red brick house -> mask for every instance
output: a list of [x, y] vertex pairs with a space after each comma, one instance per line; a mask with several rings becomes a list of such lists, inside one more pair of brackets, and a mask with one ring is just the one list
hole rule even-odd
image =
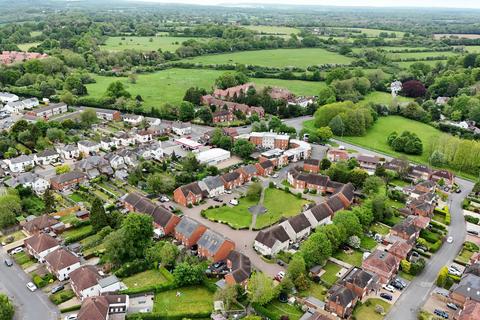
[[76, 171], [72, 171], [67, 173], [55, 176], [50, 180], [51, 185], [53, 189], [58, 190], [63, 190], [70, 187], [78, 184], [82, 182], [87, 179], [87, 175], [85, 173]]
[[203, 257], [212, 261], [215, 262], [223, 260], [227, 258], [231, 251], [235, 249], [235, 243], [229, 239], [224, 237], [218, 233], [208, 229], [201, 235], [197, 242], [198, 248], [198, 253], [200, 257]]
[[344, 150], [340, 150], [330, 149], [327, 153], [327, 159], [332, 162], [345, 161], [347, 161], [349, 158], [348, 152]]
[[406, 259], [411, 250], [412, 250], [413, 246], [412, 244], [404, 240], [399, 240], [392, 244], [388, 250], [388, 252], [394, 255], [401, 260], [402, 260]]
[[419, 199], [415, 199], [408, 203], [407, 207], [411, 210], [412, 214], [427, 217], [432, 217], [433, 215], [434, 209], [434, 205], [427, 202], [423, 199], [421, 198], [417, 198]]
[[272, 174], [274, 169], [274, 164], [272, 161], [268, 160], [267, 160], [260, 163], [256, 163], [255, 165], [257, 169], [258, 174], [262, 176], [267, 176]]
[[46, 263], [46, 267], [58, 280], [63, 281], [69, 278], [69, 274], [80, 267], [80, 259], [69, 251], [63, 248], [60, 248], [48, 254], [45, 258]]
[[186, 216], [183, 216], [178, 224], [175, 229], [175, 238], [179, 241], [185, 246], [189, 248], [196, 244], [200, 238], [207, 230], [205, 226], [194, 220]]
[[375, 274], [379, 276], [379, 283], [384, 284], [389, 283], [398, 271], [400, 260], [394, 255], [388, 252], [382, 251], [377, 249], [373, 252], [363, 261], [362, 265], [362, 269]]
[[453, 173], [447, 170], [437, 170], [432, 172], [431, 178], [434, 182], [438, 183], [442, 178], [446, 186], [451, 186], [453, 185], [455, 181], [455, 177]]
[[398, 237], [403, 239], [407, 241], [412, 241], [416, 240], [419, 236], [421, 230], [417, 228], [410, 217], [406, 219], [396, 224], [391, 228], [390, 233], [390, 234]]
[[329, 290], [327, 302], [325, 306], [326, 310], [331, 312], [341, 318], [348, 319], [351, 315], [356, 304], [358, 299], [354, 291], [342, 285], [336, 284]]
[[459, 320], [476, 320], [480, 319], [480, 302], [472, 300], [468, 300], [464, 305], [463, 310], [460, 310], [457, 315], [454, 315], [454, 319]]
[[251, 262], [249, 258], [243, 254], [234, 250], [229, 253], [226, 260], [227, 266], [231, 271], [224, 277], [225, 281], [228, 285], [234, 285], [238, 284], [245, 288], [247, 287], [248, 282], [251, 272]]
[[196, 204], [202, 200], [204, 196], [204, 194], [197, 182], [192, 182], [192, 183], [179, 187], [174, 191], [174, 201], [184, 206], [188, 206], [190, 204]]
[[44, 215], [40, 216], [33, 219], [27, 222], [23, 227], [24, 231], [31, 235], [37, 234], [42, 231], [50, 229], [53, 226], [58, 223], [58, 221], [52, 217], [48, 215]]
[[242, 179], [241, 175], [238, 171], [234, 171], [222, 175], [221, 178], [224, 183], [224, 188], [228, 190], [230, 190], [242, 185], [243, 180]]
[[257, 169], [255, 165], [250, 165], [244, 166], [241, 167], [236, 170], [240, 174], [242, 182], [243, 183], [250, 182], [252, 179], [253, 178], [257, 176]]
[[360, 302], [364, 297], [373, 292], [377, 292], [379, 288], [378, 279], [378, 275], [368, 272], [356, 267], [355, 267], [348, 272], [348, 273], [341, 281], [343, 285], [353, 291]]
[[235, 118], [234, 114], [231, 111], [227, 110], [221, 110], [217, 111], [212, 114], [212, 121], [214, 124], [218, 123], [229, 122], [233, 121]]
[[310, 173], [304, 173], [298, 168], [293, 168], [287, 172], [287, 179], [290, 184], [296, 189], [303, 189], [316, 190], [320, 193], [324, 193], [327, 191], [327, 187], [329, 180], [330, 180], [328, 176], [321, 175]]
[[470, 274], [463, 275], [459, 283], [456, 283], [451, 287], [449, 296], [452, 301], [463, 308], [467, 305], [469, 301], [475, 301], [476, 303], [480, 303], [480, 277], [474, 274], [470, 273]]
[[320, 160], [316, 159], [306, 159], [305, 161], [304, 159], [303, 171], [311, 173], [318, 173], [320, 169]]

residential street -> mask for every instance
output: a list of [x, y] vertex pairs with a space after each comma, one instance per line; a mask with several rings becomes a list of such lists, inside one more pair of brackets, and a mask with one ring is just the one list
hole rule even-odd
[[39, 290], [32, 292], [27, 289], [26, 284], [31, 281], [30, 277], [16, 264], [11, 267], [7, 267], [4, 263], [4, 259], [8, 257], [8, 254], [2, 249], [0, 249], [0, 256], [1, 262], [0, 269], [0, 292], [5, 293], [11, 298], [16, 307], [16, 310], [14, 319], [19, 320], [48, 320], [57, 319], [59, 315], [57, 308], [50, 302], [46, 294]]

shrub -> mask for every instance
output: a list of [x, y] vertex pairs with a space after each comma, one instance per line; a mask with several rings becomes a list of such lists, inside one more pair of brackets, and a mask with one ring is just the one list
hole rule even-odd
[[434, 243], [435, 244], [430, 245], [429, 251], [431, 251], [433, 253], [437, 252], [442, 245], [442, 240], [439, 240]]
[[49, 284], [50, 281], [54, 279], [53, 275], [49, 273], [41, 277], [35, 273], [33, 274], [32, 275], [32, 280], [35, 285], [39, 288], [42, 288]]
[[79, 305], [75, 305], [70, 307], [68, 307], [61, 309], [60, 310], [61, 313], [65, 313], [78, 310], [82, 307], [81, 306], [79, 303]]
[[480, 249], [480, 247], [476, 244], [472, 242], [468, 241], [467, 240], [464, 244], [464, 248], [467, 250], [474, 252], [478, 252]]
[[447, 213], [445, 217], [445, 223], [446, 225], [450, 225], [451, 221], [451, 214], [449, 213]]
[[480, 220], [479, 218], [469, 215], [465, 215], [465, 219], [466, 221], [474, 224], [478, 224], [478, 223]]
[[64, 290], [66, 291], [61, 291], [57, 293], [50, 295], [49, 298], [55, 305], [58, 305], [75, 297], [75, 292], [74, 294], [73, 290]]
[[134, 261], [123, 264], [115, 273], [115, 275], [121, 278], [127, 277], [137, 273], [142, 272], [148, 269], [149, 265], [148, 264], [145, 260], [134, 260]]

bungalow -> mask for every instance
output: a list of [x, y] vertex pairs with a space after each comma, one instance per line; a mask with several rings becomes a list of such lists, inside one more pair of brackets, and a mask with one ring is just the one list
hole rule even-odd
[[255, 165], [250, 164], [250, 165], [240, 167], [235, 171], [239, 172], [242, 180], [242, 183], [250, 182], [252, 179], [253, 178], [257, 176], [257, 169]]
[[112, 139], [108, 137], [105, 137], [101, 139], [100, 142], [101, 147], [99, 147], [103, 150], [108, 151], [112, 150], [112, 148], [117, 148], [118, 146], [116, 142]]
[[349, 271], [341, 281], [343, 285], [353, 291], [357, 297], [360, 302], [363, 298], [372, 293], [376, 293], [379, 288], [378, 281], [378, 276], [375, 274], [355, 267]]
[[104, 158], [108, 161], [111, 167], [116, 170], [125, 167], [125, 162], [124, 158], [115, 153], [107, 153]]
[[297, 215], [296, 215], [281, 223], [279, 225], [283, 227], [287, 233], [291, 241], [295, 242], [305, 238], [308, 236], [311, 230], [311, 225], [307, 217], [302, 213]]
[[349, 159], [349, 155], [347, 151], [343, 150], [331, 149], [327, 151], [327, 159], [332, 162], [345, 161], [346, 161]]
[[214, 177], [207, 177], [200, 181], [198, 183], [201, 189], [207, 192], [209, 197], [216, 197], [226, 192], [225, 191], [224, 181], [221, 177], [217, 176], [212, 176]]
[[3, 160], [8, 166], [10, 171], [13, 173], [24, 172], [28, 170], [26, 169], [33, 168], [34, 166], [34, 157], [30, 155], [21, 155], [15, 158], [7, 159]]
[[198, 255], [214, 262], [217, 262], [226, 259], [231, 251], [235, 249], [235, 243], [229, 239], [226, 238], [218, 233], [208, 229], [201, 235], [197, 242], [198, 248]]
[[234, 285], [238, 284], [244, 288], [246, 288], [251, 272], [251, 262], [249, 258], [243, 254], [237, 251], [231, 250], [226, 259], [227, 267], [231, 270], [225, 277], [225, 282], [229, 285]]
[[380, 160], [377, 156], [363, 155], [358, 155], [357, 157], [357, 161], [359, 162], [360, 169], [361, 168], [368, 171], [375, 171], [375, 170], [377, 166], [380, 162]]
[[101, 147], [101, 144], [97, 142], [85, 140], [81, 141], [80, 140], [77, 144], [79, 152], [84, 154], [85, 155], [89, 155], [94, 153], [98, 153]]
[[123, 121], [133, 126], [136, 126], [140, 124], [144, 119], [145, 118], [141, 115], [129, 114], [124, 114], [123, 117]]
[[46, 119], [55, 115], [61, 114], [62, 113], [66, 113], [68, 110], [67, 104], [63, 103], [54, 103], [46, 106], [35, 109], [28, 112], [26, 113], [29, 115], [37, 117], [41, 117]]
[[288, 249], [290, 238], [284, 228], [279, 225], [277, 225], [266, 230], [261, 230], [257, 235], [254, 242], [254, 249], [263, 255], [267, 256], [271, 256], [275, 255], [279, 252]]
[[324, 202], [320, 204], [313, 207], [309, 209], [304, 212], [305, 217], [308, 219], [312, 228], [315, 228], [320, 225], [323, 225], [331, 223], [334, 211], [329, 207], [327, 203]]
[[57, 162], [60, 156], [59, 153], [54, 150], [50, 149], [48, 149], [34, 155], [34, 161], [39, 165], [48, 165]]
[[233, 121], [235, 118], [234, 114], [231, 111], [227, 110], [221, 110], [217, 111], [212, 114], [212, 121], [214, 124], [218, 123], [229, 122]]
[[0, 92], [0, 102], [6, 103], [16, 101], [20, 100], [19, 99], [19, 97], [17, 95], [5, 92]]
[[80, 267], [80, 259], [69, 251], [63, 248], [60, 248], [48, 254], [45, 258], [47, 268], [58, 280], [63, 281], [69, 278], [70, 273]]
[[316, 159], [306, 159], [305, 161], [304, 159], [303, 171], [305, 171], [311, 173], [318, 173], [320, 169], [320, 160]]
[[192, 183], [178, 187], [174, 192], [174, 201], [184, 206], [196, 204], [202, 200], [204, 196], [205, 192], [204, 193], [197, 182], [192, 182]]
[[406, 259], [413, 247], [413, 245], [405, 240], [398, 240], [390, 246], [387, 250], [387, 251], [395, 256], [399, 259], [402, 260]]
[[397, 257], [390, 253], [383, 251], [377, 249], [368, 256], [362, 263], [362, 269], [368, 272], [378, 275], [380, 284], [388, 284], [395, 275], [397, 273], [400, 261]]
[[39, 100], [36, 98], [30, 98], [22, 101], [25, 109], [31, 109], [40, 105]]
[[183, 216], [178, 224], [175, 229], [175, 238], [179, 241], [186, 247], [190, 248], [194, 245], [196, 245], [201, 236], [207, 231], [206, 227], [197, 221], [186, 216]]
[[50, 228], [58, 223], [58, 221], [52, 217], [48, 215], [44, 214], [44, 215], [39, 216], [27, 221], [23, 227], [23, 230], [27, 232], [30, 235], [34, 235], [46, 230], [50, 229]]
[[129, 295], [118, 295], [106, 294], [101, 296], [89, 297], [82, 301], [82, 304], [77, 316], [77, 320], [96, 320], [121, 319], [125, 318], [125, 314], [129, 306]]
[[357, 302], [357, 297], [354, 291], [342, 285], [335, 284], [328, 292], [328, 299], [325, 307], [327, 311], [331, 312], [338, 317], [346, 319], [350, 317]]
[[63, 190], [70, 187], [78, 184], [83, 182], [83, 181], [87, 179], [87, 175], [81, 172], [77, 171], [72, 171], [67, 173], [55, 176], [50, 179], [50, 182], [53, 189], [58, 190]]
[[173, 121], [175, 122], [172, 123], [172, 131], [176, 134], [180, 136], [187, 135], [192, 133], [192, 127], [190, 123], [186, 122]]
[[80, 151], [76, 145], [71, 144], [69, 145], [59, 146], [56, 148], [57, 152], [61, 155], [62, 158], [67, 160], [70, 159], [75, 159], [79, 157], [80, 153]]
[[455, 177], [453, 173], [447, 170], [434, 170], [431, 176], [431, 179], [438, 184], [441, 181], [443, 181], [444, 185], [449, 186], [451, 187], [454, 183], [455, 181]]
[[467, 274], [462, 277], [459, 283], [454, 284], [450, 290], [450, 299], [456, 304], [462, 307], [466, 306], [469, 301], [474, 301], [480, 304], [480, 278], [474, 274]]
[[264, 176], [264, 177], [272, 174], [274, 169], [274, 165], [272, 161], [268, 160], [267, 160], [260, 163], [256, 163], [255, 165], [257, 169], [258, 175]]
[[230, 190], [242, 185], [242, 181], [240, 173], [236, 171], [233, 171], [222, 175], [221, 178], [223, 180], [224, 186], [225, 189]]
[[25, 249], [28, 254], [36, 259], [40, 262], [43, 262], [45, 257], [46, 256], [60, 247], [59, 241], [53, 237], [45, 233], [39, 233], [24, 240]]
[[419, 236], [419, 230], [413, 223], [412, 219], [408, 218], [396, 224], [391, 228], [390, 233], [391, 234], [398, 237], [408, 241], [416, 240]]
[[47, 180], [32, 172], [25, 172], [27, 173], [22, 173], [16, 176], [13, 176], [9, 179], [3, 182], [5, 185], [12, 188], [16, 188], [17, 186], [21, 185], [25, 187], [30, 187], [35, 193], [39, 194], [43, 194], [50, 186], [50, 182]]
[[389, 170], [394, 171], [400, 174], [402, 173], [406, 173], [409, 169], [409, 164], [408, 160], [406, 160], [394, 158], [390, 161], [384, 164], [385, 169]]
[[119, 146], [130, 146], [135, 144], [136, 140], [136, 138], [127, 133], [122, 131], [118, 131], [114, 136], [112, 139], [118, 147]]

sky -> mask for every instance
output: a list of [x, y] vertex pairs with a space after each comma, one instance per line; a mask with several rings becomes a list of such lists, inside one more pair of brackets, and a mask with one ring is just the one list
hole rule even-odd
[[229, 0], [151, 0], [140, 0], [142, 1], [172, 3], [187, 3], [209, 5], [232, 3], [257, 3], [284, 4], [307, 5], [345, 6], [357, 6], [380, 7], [416, 7], [439, 8], [443, 7], [452, 8], [480, 8], [480, 0], [404, 0], [400, 1], [378, 0]]

